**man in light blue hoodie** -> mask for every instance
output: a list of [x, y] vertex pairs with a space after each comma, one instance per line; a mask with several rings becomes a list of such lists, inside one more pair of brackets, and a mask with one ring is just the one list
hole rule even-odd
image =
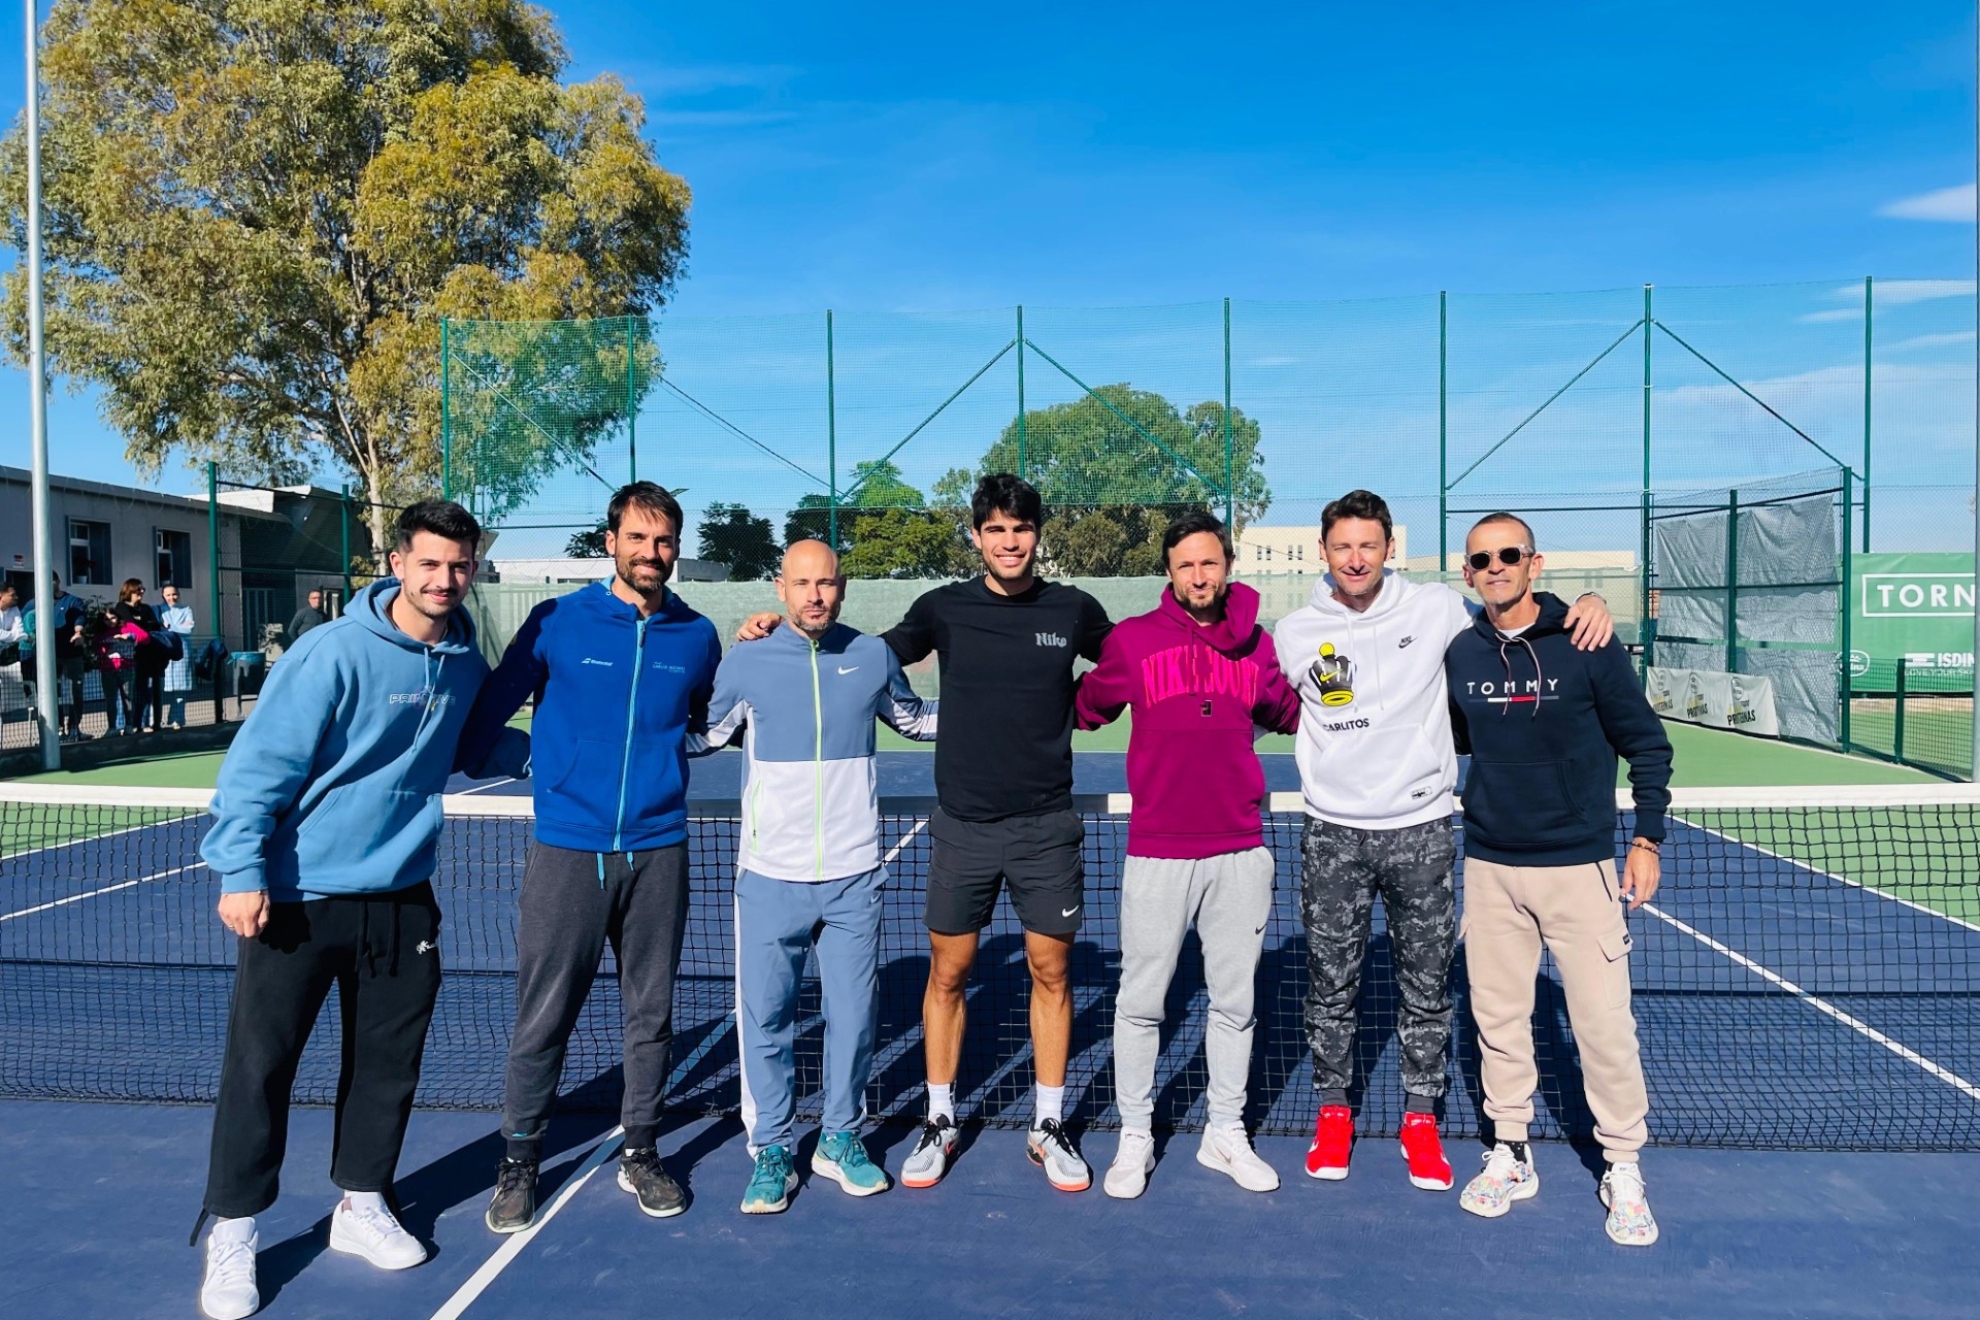
[[876, 1035], [876, 999], [885, 866], [880, 844], [875, 753], [875, 716], [911, 739], [933, 740], [938, 708], [913, 694], [897, 658], [882, 640], [838, 623], [845, 586], [834, 551], [822, 542], [806, 539], [788, 548], [775, 583], [789, 622], [760, 643], [732, 648], [717, 672], [707, 742], [719, 746], [746, 728], [743, 821], [734, 898], [742, 1112], [754, 1171], [740, 1207], [745, 1214], [781, 1213], [797, 1183], [794, 1161], [796, 1003], [805, 961], [816, 944], [825, 1018], [824, 1111], [811, 1169], [857, 1197], [886, 1191], [887, 1176], [867, 1155], [860, 1133]]
[[221, 878], [220, 919], [241, 941], [201, 1219], [217, 1217], [207, 1247], [201, 1306], [215, 1320], [237, 1320], [257, 1310], [255, 1216], [274, 1204], [286, 1140], [290, 1089], [312, 1027], [333, 986], [339, 991], [345, 1054], [336, 1110], [332, 1179], [346, 1194], [332, 1213], [329, 1246], [389, 1270], [423, 1263], [426, 1249], [399, 1225], [388, 1202], [441, 976], [437, 947], [440, 916], [430, 885], [442, 817], [441, 797], [467, 713], [488, 672], [462, 604], [474, 574], [481, 528], [459, 504], [430, 500], [407, 508], [399, 519], [392, 572], [360, 594], [344, 617], [316, 629], [286, 653], [223, 763], [201, 856]]

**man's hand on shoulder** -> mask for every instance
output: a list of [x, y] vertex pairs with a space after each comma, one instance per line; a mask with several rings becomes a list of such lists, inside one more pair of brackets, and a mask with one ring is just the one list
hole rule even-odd
[[269, 900], [265, 890], [223, 894], [218, 904], [218, 914], [223, 924], [232, 932], [245, 938], [254, 938], [267, 926], [269, 914]]
[[1607, 645], [1614, 635], [1614, 621], [1604, 599], [1596, 593], [1587, 593], [1578, 598], [1571, 606], [1565, 621], [1570, 631], [1573, 645], [1578, 649], [1586, 651], [1598, 650]]
[[768, 636], [783, 621], [782, 616], [773, 612], [760, 612], [749, 615], [737, 630], [736, 640], [743, 642], [760, 640]]

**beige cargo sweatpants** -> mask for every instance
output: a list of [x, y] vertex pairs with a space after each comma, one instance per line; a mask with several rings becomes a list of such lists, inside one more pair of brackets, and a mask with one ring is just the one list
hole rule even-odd
[[1630, 944], [1613, 861], [1567, 866], [1513, 866], [1470, 857], [1465, 861], [1461, 937], [1465, 949], [1473, 1014], [1479, 1031], [1484, 1108], [1499, 1141], [1525, 1141], [1534, 1115], [1533, 1097], [1538, 1083], [1533, 1029], [1536, 983], [1543, 943], [1559, 969], [1597, 1138], [1610, 1162], [1631, 1162], [1646, 1141], [1648, 1103], [1633, 1014], [1628, 959]]

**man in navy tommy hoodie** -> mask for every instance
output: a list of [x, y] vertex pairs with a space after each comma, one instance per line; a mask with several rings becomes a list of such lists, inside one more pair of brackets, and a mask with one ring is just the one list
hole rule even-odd
[[508, 1055], [503, 1122], [508, 1144], [485, 1220], [496, 1233], [519, 1232], [533, 1220], [542, 1141], [561, 1076], [570, 1035], [586, 1000], [608, 938], [615, 952], [624, 1011], [624, 1147], [617, 1179], [650, 1217], [672, 1217], [687, 1208], [684, 1193], [661, 1166], [654, 1149], [669, 1066], [673, 991], [687, 911], [686, 740], [703, 731], [721, 649], [714, 626], [665, 587], [678, 553], [682, 511], [672, 495], [652, 482], [634, 482], [617, 491], [608, 506], [606, 548], [616, 564], [614, 578], [541, 604], [519, 630], [470, 715], [458, 758], [463, 769], [484, 761], [525, 699], [541, 691], [530, 733], [536, 828], [519, 900], [517, 1019]]

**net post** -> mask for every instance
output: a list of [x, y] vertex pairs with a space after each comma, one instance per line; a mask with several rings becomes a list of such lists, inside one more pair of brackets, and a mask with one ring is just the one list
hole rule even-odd
[[442, 414], [441, 419], [441, 499], [452, 500], [452, 431], [450, 378], [451, 346], [451, 319], [443, 316], [441, 320], [441, 368], [440, 373]]
[[1739, 499], [1737, 489], [1729, 490], [1726, 550], [1726, 669], [1729, 674], [1739, 673], [1737, 612], [1738, 606], [1738, 531]]
[[1873, 345], [1873, 278], [1866, 275], [1864, 282], [1863, 441], [1861, 505], [1862, 509], [1861, 550], [1866, 554], [1870, 552], [1871, 525], [1870, 510], [1871, 500]]
[[1235, 521], [1234, 445], [1232, 413], [1231, 299], [1226, 296], [1223, 300], [1223, 368], [1224, 400], [1223, 423], [1226, 526], [1231, 536], [1236, 536]]
[[1893, 758], [1897, 762], [1904, 763], [1905, 721], [1907, 664], [1906, 657], [1900, 656], [1896, 661]]
[[838, 521], [838, 496], [836, 482], [836, 405], [835, 382], [834, 319], [832, 308], [825, 313], [828, 410], [828, 542], [836, 553], [839, 548]]
[[1839, 738], [1842, 752], [1849, 752], [1852, 744], [1853, 662], [1851, 576], [1853, 474], [1846, 464], [1841, 470], [1842, 502], [1841, 512], [1840, 619], [1841, 663], [1839, 678], [1840, 705]]
[[637, 482], [637, 459], [633, 317], [629, 314], [623, 318], [625, 356], [625, 402], [627, 419], [629, 454], [628, 482]]
[[1440, 575], [1448, 569], [1447, 536], [1448, 529], [1447, 430], [1447, 291], [1439, 291], [1439, 356], [1438, 401], [1439, 427], [1438, 433], [1439, 493], [1439, 527], [1437, 571]]
[[1026, 451], [1027, 445], [1025, 401], [1025, 341], [1022, 304], [1016, 306], [1017, 384], [1018, 407], [1017, 422], [1018, 477], [1023, 480], [1026, 475]]

